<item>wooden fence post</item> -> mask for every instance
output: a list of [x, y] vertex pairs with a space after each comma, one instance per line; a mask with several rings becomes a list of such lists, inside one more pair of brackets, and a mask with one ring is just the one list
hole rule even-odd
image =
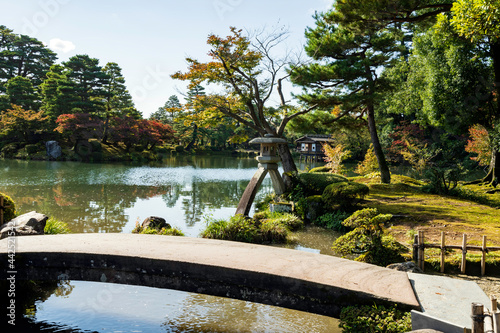
[[467, 236], [464, 232], [463, 236], [462, 249], [462, 254], [461, 269], [461, 273], [464, 274], [465, 274], [466, 267], [466, 263], [467, 245]]
[[483, 322], [484, 314], [484, 308], [483, 304], [477, 303], [472, 303], [472, 333], [484, 333], [484, 320]]
[[491, 308], [493, 324], [493, 332], [496, 333], [500, 333], [500, 311], [498, 311], [497, 300], [497, 298], [493, 295], [490, 296], [491, 302]]
[[445, 267], [445, 234], [442, 230], [441, 235], [441, 254], [440, 271], [442, 273], [444, 273]]
[[418, 257], [418, 235], [416, 235], [414, 236], [413, 251], [413, 260], [417, 266], [419, 266]]
[[487, 236], [483, 235], [482, 244], [482, 250], [481, 267], [481, 276], [483, 276], [485, 275], [486, 257], [486, 250], [487, 252], [486, 245], [486, 237]]
[[418, 265], [421, 270], [424, 271], [424, 261], [425, 263], [424, 254], [424, 232], [422, 231], [418, 231]]

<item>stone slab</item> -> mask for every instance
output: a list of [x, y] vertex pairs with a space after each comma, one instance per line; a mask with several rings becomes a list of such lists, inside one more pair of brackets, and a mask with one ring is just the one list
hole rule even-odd
[[418, 311], [412, 310], [411, 312], [412, 330], [435, 330], [436, 332], [457, 333], [464, 333], [465, 326], [460, 326], [438, 318], [429, 315]]
[[471, 329], [472, 324], [471, 317], [471, 304], [474, 302], [482, 303], [485, 307], [490, 307], [490, 302], [489, 298], [479, 286], [475, 282], [436, 275], [430, 275], [414, 273], [408, 273], [409, 278], [421, 307], [424, 314], [452, 323], [461, 327], [465, 327]]

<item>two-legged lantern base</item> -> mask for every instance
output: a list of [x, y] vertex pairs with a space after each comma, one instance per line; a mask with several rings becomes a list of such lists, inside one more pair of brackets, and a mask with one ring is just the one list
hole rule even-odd
[[267, 174], [269, 173], [275, 193], [279, 195], [283, 194], [285, 190], [285, 186], [282, 178], [278, 170], [278, 163], [259, 163], [257, 172], [254, 175], [247, 186], [237, 207], [236, 214], [240, 214], [248, 216], [252, 204], [255, 198], [257, 192], [262, 182]]

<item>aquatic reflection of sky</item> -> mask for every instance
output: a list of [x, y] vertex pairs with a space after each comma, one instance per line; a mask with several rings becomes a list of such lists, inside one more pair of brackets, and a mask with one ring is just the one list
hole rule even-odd
[[82, 331], [111, 332], [253, 332], [339, 332], [336, 319], [312, 314], [254, 303], [171, 290], [137, 286], [77, 281], [70, 281], [73, 291], [67, 296], [57, 296], [53, 294], [43, 302], [37, 302], [34, 321], [57, 324], [59, 330], [70, 329], [74, 332]]

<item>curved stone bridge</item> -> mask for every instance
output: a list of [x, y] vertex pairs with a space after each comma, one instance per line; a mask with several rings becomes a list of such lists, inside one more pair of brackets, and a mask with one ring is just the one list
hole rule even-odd
[[14, 237], [0, 240], [0, 260], [4, 263], [0, 278], [5, 279], [11, 275], [8, 265], [8, 249], [15, 245], [15, 279], [31, 279], [35, 280], [62, 279], [109, 282], [172, 289], [251, 301], [335, 317], [339, 316], [342, 307], [354, 304], [397, 303], [402, 309], [418, 309], [419, 306], [406, 273], [334, 257], [289, 249], [235, 242], [196, 238], [129, 234], [88, 234], [51, 235]]

